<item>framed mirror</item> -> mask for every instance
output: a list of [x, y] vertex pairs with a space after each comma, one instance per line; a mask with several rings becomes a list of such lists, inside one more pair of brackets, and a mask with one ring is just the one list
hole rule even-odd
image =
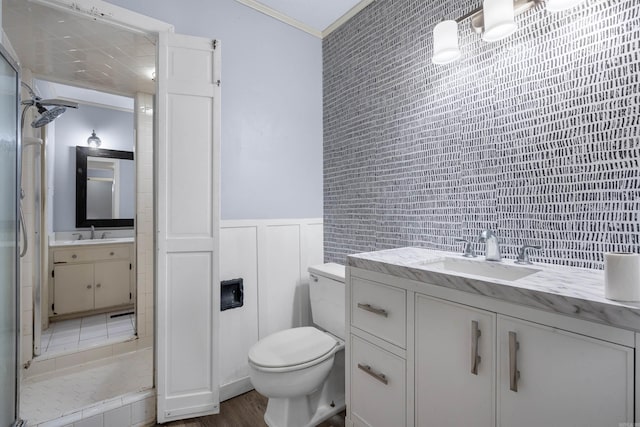
[[98, 227], [133, 227], [135, 211], [135, 179], [134, 158], [132, 152], [76, 146], [76, 227], [80, 228], [93, 226]]

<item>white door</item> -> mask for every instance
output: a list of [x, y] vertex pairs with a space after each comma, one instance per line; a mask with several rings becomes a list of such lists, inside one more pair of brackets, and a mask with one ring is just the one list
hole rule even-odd
[[416, 425], [449, 427], [465, 426], [484, 427], [495, 426], [495, 340], [496, 314], [470, 307], [428, 297], [417, 294], [416, 299], [415, 339], [416, 363], [415, 375], [416, 379]]
[[498, 427], [575, 426], [592, 427], [633, 425], [633, 391], [634, 349], [505, 316], [498, 316]]
[[157, 418], [160, 423], [219, 412], [219, 350], [218, 346], [219, 288], [219, 180], [220, 90], [219, 85], [220, 45], [212, 40], [161, 32], [158, 45], [157, 140], [157, 285]]

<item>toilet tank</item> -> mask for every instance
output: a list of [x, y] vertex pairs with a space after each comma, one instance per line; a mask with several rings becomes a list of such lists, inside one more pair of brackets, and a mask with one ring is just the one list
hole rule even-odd
[[335, 263], [328, 263], [309, 267], [310, 278], [309, 287], [310, 301], [313, 323], [317, 326], [338, 337], [345, 340], [345, 267]]

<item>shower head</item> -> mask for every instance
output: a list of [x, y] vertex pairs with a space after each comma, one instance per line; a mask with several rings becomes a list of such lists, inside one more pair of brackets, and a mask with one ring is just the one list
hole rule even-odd
[[40, 107], [38, 109], [41, 114], [40, 117], [36, 118], [30, 125], [34, 128], [39, 128], [49, 123], [55, 119], [60, 115], [66, 111], [66, 107], [57, 106], [47, 111], [44, 107], [39, 106], [45, 111], [40, 111]]
[[77, 109], [78, 107], [78, 103], [61, 99], [54, 98], [56, 99], [40, 99], [37, 101], [40, 105], [45, 106], [57, 106]]

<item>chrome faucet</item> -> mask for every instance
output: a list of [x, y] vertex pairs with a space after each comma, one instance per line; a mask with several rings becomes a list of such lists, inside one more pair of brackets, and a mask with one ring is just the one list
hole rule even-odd
[[520, 247], [517, 258], [515, 262], [516, 264], [520, 264], [527, 265], [532, 264], [532, 263], [529, 258], [527, 251], [527, 249], [534, 249], [538, 250], [542, 249], [542, 246], [538, 245], [530, 245], [524, 244], [524, 245]]
[[501, 256], [498, 238], [492, 230], [486, 229], [479, 234], [478, 241], [480, 243], [485, 243], [485, 259], [488, 261], [501, 261]]
[[95, 237], [95, 228], [92, 224], [91, 229], [90, 239], [94, 239]]

